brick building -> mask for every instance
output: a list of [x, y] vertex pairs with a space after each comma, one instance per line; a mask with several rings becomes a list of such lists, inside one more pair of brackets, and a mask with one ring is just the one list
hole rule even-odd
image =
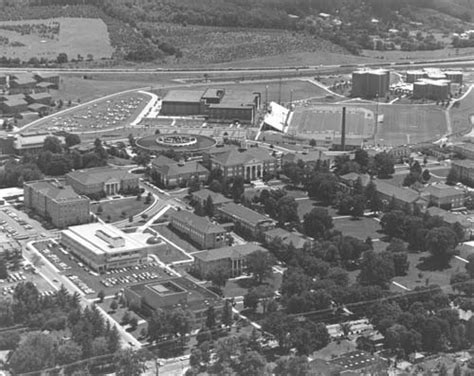
[[223, 205], [217, 209], [217, 213], [216, 215], [220, 217], [222, 221], [232, 222], [236, 230], [242, 232], [247, 233], [255, 238], [260, 234], [275, 228], [275, 222], [273, 219], [248, 208], [234, 203], [229, 203]]
[[190, 161], [186, 162], [182, 161], [178, 162], [161, 155], [152, 161], [152, 176], [155, 181], [164, 187], [169, 188], [180, 186], [186, 186], [189, 181], [196, 178], [201, 182], [207, 181], [209, 174], [209, 170], [196, 161]]
[[380, 69], [374, 70], [363, 70], [352, 72], [352, 97], [362, 97], [367, 98], [384, 97], [388, 93], [390, 84], [390, 73], [388, 70]]
[[81, 224], [89, 222], [90, 216], [89, 199], [76, 193], [71, 187], [63, 184], [55, 180], [41, 180], [24, 183], [24, 203], [26, 207], [32, 209], [41, 216], [51, 221], [53, 225], [59, 228], [63, 228], [68, 226]]
[[77, 193], [88, 195], [112, 195], [124, 192], [131, 192], [136, 193], [139, 189], [139, 177], [124, 170], [108, 167], [99, 167], [95, 168], [74, 171], [67, 174], [66, 177], [67, 184], [71, 185]]
[[177, 231], [187, 236], [202, 249], [217, 248], [222, 247], [226, 245], [226, 235], [227, 231], [221, 226], [213, 223], [206, 217], [201, 217], [191, 212], [183, 210], [179, 210], [169, 216], [170, 226]]

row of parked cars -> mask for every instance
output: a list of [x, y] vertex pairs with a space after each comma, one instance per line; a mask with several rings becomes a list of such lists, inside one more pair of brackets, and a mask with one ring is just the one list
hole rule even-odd
[[67, 270], [72, 268], [68, 265], [62, 261], [61, 260], [58, 256], [49, 250], [50, 249], [44, 248], [46, 249], [41, 250], [41, 253], [50, 261], [57, 267], [62, 270]]
[[77, 276], [76, 275], [68, 274], [67, 277], [86, 294], [94, 294], [95, 292], [96, 291], [92, 289], [86, 284]]
[[101, 283], [106, 287], [116, 286], [118, 285], [134, 283], [144, 281], [156, 279], [160, 278], [160, 275], [154, 272], [142, 272], [136, 275], [136, 273], [114, 277], [108, 277], [104, 279], [106, 280], [101, 280]]

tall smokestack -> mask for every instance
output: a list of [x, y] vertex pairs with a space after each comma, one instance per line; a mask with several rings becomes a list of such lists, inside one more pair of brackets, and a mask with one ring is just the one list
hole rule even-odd
[[342, 151], [345, 151], [345, 146], [346, 128], [346, 107], [343, 107], [342, 110], [342, 119], [341, 138], [341, 147]]

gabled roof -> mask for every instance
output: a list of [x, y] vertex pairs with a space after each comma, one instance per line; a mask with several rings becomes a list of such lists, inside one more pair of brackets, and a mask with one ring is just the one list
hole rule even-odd
[[465, 195], [463, 191], [454, 187], [444, 184], [434, 184], [429, 186], [424, 190], [432, 196], [439, 198], [443, 198], [453, 196]]
[[303, 235], [298, 233], [290, 232], [284, 229], [278, 227], [264, 233], [265, 236], [271, 239], [281, 239], [282, 243], [289, 246], [291, 244], [297, 249], [301, 249], [307, 242], [312, 240], [307, 238]]
[[227, 231], [221, 226], [213, 223], [206, 217], [201, 217], [191, 212], [184, 210], [180, 210], [172, 213], [170, 217], [187, 223], [198, 231], [202, 233], [208, 234], [215, 233], [222, 233]]
[[46, 99], [51, 99], [52, 97], [49, 93], [45, 92], [41, 92], [43, 93], [39, 93], [29, 94], [26, 96], [34, 100], [38, 100], [48, 98]]
[[248, 208], [234, 203], [228, 203], [219, 208], [218, 210], [225, 214], [226, 214], [234, 218], [248, 223], [254, 226], [256, 226], [262, 222], [266, 222], [270, 221], [273, 222], [273, 220], [266, 216]]
[[110, 179], [116, 179], [120, 180], [127, 179], [139, 179], [136, 175], [131, 174], [124, 170], [107, 167], [96, 167], [98, 168], [93, 168], [81, 170], [78, 170], [68, 173], [67, 176], [80, 183], [85, 184], [97, 184], [105, 182]]
[[360, 178], [363, 186], [366, 186], [370, 181], [370, 175], [366, 174], [359, 174], [354, 172], [350, 172], [350, 173], [340, 176], [341, 179], [347, 181], [356, 182], [358, 178]]
[[261, 162], [269, 162], [277, 160], [269, 154], [268, 151], [262, 148], [255, 147], [245, 150], [241, 151], [234, 149], [232, 149], [226, 152], [218, 154], [213, 157], [213, 161], [221, 165], [226, 167], [230, 166], [234, 166], [244, 164], [253, 160]]
[[404, 202], [409, 203], [413, 203], [420, 199], [420, 194], [416, 191], [406, 187], [402, 188], [380, 180], [375, 180], [377, 191], [389, 197], [393, 196], [397, 199]]
[[152, 161], [152, 166], [163, 174], [167, 175], [168, 177], [179, 176], [185, 174], [196, 174], [209, 172], [206, 168], [196, 161], [190, 161], [182, 163], [177, 162], [168, 158], [164, 156], [160, 156]]
[[199, 198], [201, 200], [207, 200], [208, 197], [211, 197], [212, 201], [214, 205], [218, 205], [226, 203], [232, 202], [232, 200], [219, 193], [214, 192], [208, 189], [201, 189], [203, 190], [196, 191], [192, 193], [192, 196], [195, 197]]
[[207, 250], [199, 252], [193, 253], [193, 257], [205, 262], [214, 261], [230, 258], [231, 259], [238, 259], [243, 258], [247, 256], [256, 251], [268, 252], [266, 249], [256, 244], [250, 243], [241, 245], [237, 245], [215, 249]]

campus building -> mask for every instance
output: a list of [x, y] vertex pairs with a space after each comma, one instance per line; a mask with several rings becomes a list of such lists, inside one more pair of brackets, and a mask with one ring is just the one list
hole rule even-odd
[[242, 274], [245, 270], [247, 256], [257, 251], [268, 252], [266, 249], [256, 244], [249, 243], [241, 245], [237, 245], [215, 249], [198, 252], [193, 254], [194, 260], [194, 267], [197, 273], [204, 279], [211, 273], [220, 269], [227, 270], [230, 274], [231, 277], [236, 277]]
[[463, 240], [468, 242], [472, 238], [474, 231], [474, 223], [469, 216], [461, 213], [454, 213], [434, 206], [427, 209], [427, 213], [433, 216], [438, 216], [442, 218], [444, 222], [448, 225], [453, 225], [457, 223], [461, 226], [464, 232], [464, 236]]
[[9, 94], [28, 94], [33, 92], [36, 86], [37, 82], [31, 75], [25, 74], [17, 74], [10, 76], [9, 82]]
[[11, 96], [3, 97], [6, 99], [0, 102], [0, 109], [4, 116], [10, 116], [18, 114], [22, 112], [28, 111], [28, 102], [22, 97], [24, 96], [19, 97], [15, 95], [16, 96]]
[[226, 235], [227, 231], [221, 226], [213, 223], [207, 218], [198, 216], [191, 212], [183, 210], [179, 210], [170, 215], [170, 226], [177, 231], [187, 236], [202, 249], [216, 248], [223, 247], [226, 243]]
[[280, 241], [282, 245], [294, 247], [297, 250], [302, 250], [307, 244], [312, 245], [313, 239], [307, 237], [300, 233], [294, 232], [290, 232], [284, 229], [277, 227], [264, 233], [265, 241], [269, 243], [276, 241]]
[[474, 160], [474, 144], [472, 143], [458, 143], [460, 144], [455, 144], [450, 147], [454, 153], [456, 153], [468, 159]]
[[221, 88], [209, 88], [204, 91], [200, 90], [173, 90], [167, 93], [162, 101], [161, 115], [168, 116], [200, 116], [207, 117], [209, 121], [238, 121], [244, 123], [254, 123], [256, 111], [260, 108], [261, 94], [241, 91], [227, 91]]
[[[37, 154], [43, 151], [44, 142], [47, 137], [53, 136], [52, 134], [45, 132], [40, 132], [34, 133], [21, 133], [16, 135], [13, 144], [13, 148], [16, 154], [21, 155], [30, 154], [32, 155]], [[55, 136], [63, 143], [64, 143], [64, 137], [59, 136]]]
[[260, 234], [275, 228], [275, 222], [273, 219], [248, 208], [234, 203], [229, 203], [223, 205], [217, 209], [217, 215], [224, 221], [232, 222], [236, 231], [247, 233], [254, 237], [258, 236]]
[[206, 318], [206, 312], [211, 305], [214, 309], [216, 314], [216, 320], [219, 320], [224, 305], [224, 301], [215, 294], [201, 286], [184, 277], [178, 277], [160, 280], [153, 282], [147, 282], [126, 287], [124, 291], [125, 298], [129, 306], [137, 307], [140, 310], [150, 314], [159, 309], [167, 311], [179, 308], [193, 313], [192, 317], [195, 321], [191, 323], [194, 329], [200, 328], [204, 325]]
[[152, 177], [157, 183], [166, 188], [171, 188], [179, 186], [186, 186], [189, 181], [193, 179], [197, 179], [201, 182], [207, 181], [209, 174], [209, 170], [196, 161], [190, 161], [186, 162], [182, 161], [178, 162], [161, 155], [152, 161]]
[[427, 187], [423, 192], [429, 194], [430, 205], [442, 208], [446, 210], [460, 208], [464, 206], [465, 199], [465, 195], [463, 191], [454, 187], [443, 184], [434, 184]]
[[390, 84], [390, 73], [388, 70], [380, 69], [374, 70], [360, 70], [352, 73], [352, 97], [362, 97], [367, 98], [384, 97], [388, 93]]
[[466, 183], [473, 184], [474, 182], [474, 162], [473, 160], [469, 160], [465, 159], [467, 160], [456, 160], [452, 161], [451, 167], [454, 171], [458, 177], [459, 180]]
[[192, 200], [200, 204], [203, 208], [210, 196], [212, 201], [214, 209], [225, 204], [232, 202], [232, 199], [228, 198], [223, 195], [219, 193], [214, 192], [208, 189], [202, 189], [198, 191], [192, 192], [191, 197], [192, 195]]
[[90, 216], [89, 199], [76, 193], [71, 187], [59, 182], [56, 180], [43, 180], [24, 183], [24, 203], [26, 207], [32, 209], [37, 213], [46, 219], [50, 220], [53, 225], [59, 228], [86, 223], [90, 220]]
[[139, 188], [139, 177], [125, 170], [108, 167], [98, 167], [84, 170], [78, 170], [71, 172], [66, 175], [67, 184], [71, 185], [77, 193], [88, 195], [113, 195], [124, 192], [138, 192]]
[[61, 232], [61, 238], [60, 242], [73, 254], [86, 265], [97, 272], [103, 272], [112, 269], [134, 266], [146, 262], [148, 253], [153, 252], [160, 245], [153, 242], [146, 242], [144, 233], [125, 233], [112, 225], [99, 223], [92, 223], [87, 225], [73, 226]]
[[384, 206], [388, 206], [393, 200], [396, 207], [400, 209], [404, 209], [408, 206], [413, 209], [416, 205], [420, 210], [424, 210], [428, 207], [429, 201], [429, 197], [422, 196], [419, 192], [407, 187], [399, 187], [383, 181], [378, 179], [375, 183], [378, 197]]
[[276, 172], [278, 165], [278, 159], [270, 155], [268, 151], [262, 148], [255, 147], [247, 149], [239, 149], [233, 148], [225, 150], [221, 152], [215, 152], [209, 157], [211, 169], [221, 169], [225, 178], [240, 176], [247, 180], [252, 180], [261, 179], [266, 175], [272, 175]]
[[420, 79], [413, 84], [413, 97], [416, 98], [436, 100], [445, 100], [449, 98], [451, 93], [451, 83], [449, 80], [427, 79]]

